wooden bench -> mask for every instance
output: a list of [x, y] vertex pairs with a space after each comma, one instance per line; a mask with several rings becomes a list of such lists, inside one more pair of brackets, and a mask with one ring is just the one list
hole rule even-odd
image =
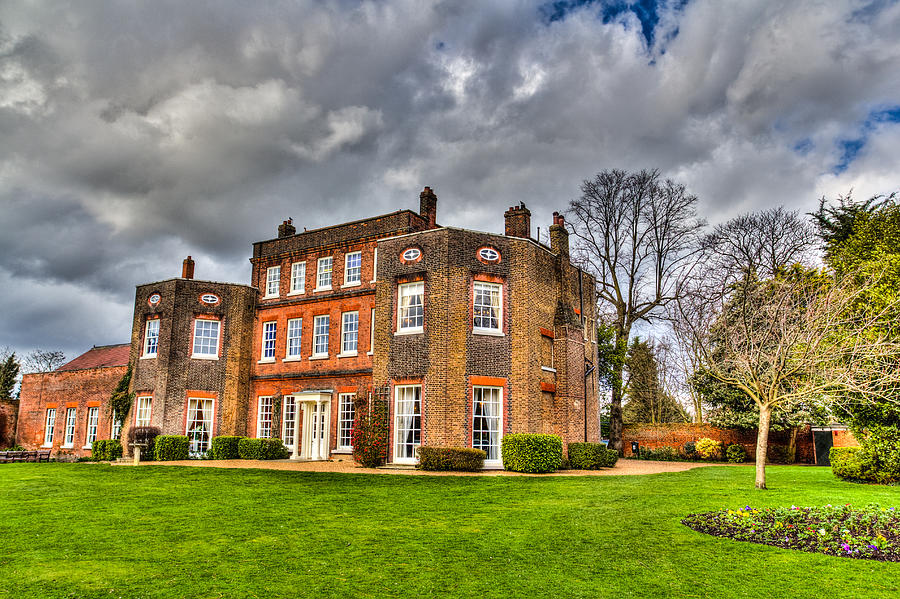
[[13, 462], [50, 462], [51, 450], [45, 450], [43, 451], [4, 451], [0, 452], [0, 463]]

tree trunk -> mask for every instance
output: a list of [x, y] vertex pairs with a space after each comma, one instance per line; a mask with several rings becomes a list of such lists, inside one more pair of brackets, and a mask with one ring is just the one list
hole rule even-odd
[[796, 458], [797, 442], [799, 431], [799, 427], [795, 426], [791, 428], [789, 440], [788, 451], [788, 459], [790, 464], [796, 463]]
[[763, 404], [760, 408], [759, 424], [756, 453], [756, 478], [755, 487], [758, 489], [767, 489], [765, 474], [765, 467], [767, 451], [769, 431], [771, 418], [771, 407], [767, 404]]
[[612, 387], [610, 411], [610, 419], [609, 448], [617, 450], [620, 456], [624, 455], [623, 426], [622, 404], [625, 361], [630, 330], [620, 329], [617, 325], [615, 333], [616, 350], [612, 366]]

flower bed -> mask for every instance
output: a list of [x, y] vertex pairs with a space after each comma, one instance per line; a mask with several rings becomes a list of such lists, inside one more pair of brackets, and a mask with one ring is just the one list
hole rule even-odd
[[849, 504], [844, 506], [769, 508], [754, 509], [748, 506], [734, 510], [729, 509], [689, 515], [682, 520], [683, 524], [699, 532], [739, 540], [810, 552], [824, 553], [830, 555], [883, 561], [900, 562], [900, 515], [895, 508], [883, 508], [873, 504], [864, 508], [852, 508]]

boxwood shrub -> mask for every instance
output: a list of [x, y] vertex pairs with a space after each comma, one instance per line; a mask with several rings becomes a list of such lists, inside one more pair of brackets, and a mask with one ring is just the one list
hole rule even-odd
[[123, 456], [123, 448], [121, 444], [118, 440], [96, 440], [91, 445], [91, 456], [94, 461], [113, 461]]
[[181, 435], [160, 435], [156, 437], [154, 445], [154, 455], [156, 461], [166, 461], [187, 460], [189, 457], [189, 441], [187, 436]]
[[884, 484], [896, 483], [900, 478], [897, 474], [880, 465], [877, 459], [864, 447], [832, 447], [829, 454], [832, 472], [838, 477], [846, 480], [868, 482]]
[[433, 471], [460, 471], [471, 472], [483, 470], [486, 452], [478, 449], [451, 447], [436, 447], [420, 446], [417, 450], [419, 461], [417, 468], [422, 470]]
[[528, 434], [508, 434], [502, 438], [502, 456], [504, 468], [510, 471], [532, 473], [543, 473], [556, 471], [562, 464], [562, 438], [556, 435]]
[[238, 454], [240, 459], [264, 460], [279, 459], [284, 459], [288, 458], [290, 454], [281, 439], [276, 439], [240, 438], [238, 444]]
[[608, 448], [604, 445], [600, 443], [569, 443], [567, 447], [569, 463], [569, 467], [573, 469], [591, 470], [608, 467], [613, 467], [616, 463], [619, 457], [617, 451]]
[[217, 436], [212, 439], [208, 455], [209, 459], [220, 460], [226, 460], [239, 459], [239, 442], [244, 437], [236, 436]]

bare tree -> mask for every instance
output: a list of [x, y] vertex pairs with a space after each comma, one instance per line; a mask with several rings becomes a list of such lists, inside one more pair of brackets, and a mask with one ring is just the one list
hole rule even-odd
[[66, 362], [66, 357], [63, 351], [55, 350], [48, 351], [37, 349], [27, 355], [24, 360], [25, 370], [30, 373], [48, 372], [54, 370]]
[[580, 198], [571, 202], [569, 211], [577, 240], [576, 255], [597, 275], [599, 300], [611, 314], [618, 357], [614, 362], [610, 414], [610, 447], [622, 451], [622, 378], [625, 354], [633, 325], [639, 321], [651, 321], [659, 310], [677, 297], [679, 282], [691, 258], [697, 252], [699, 232], [704, 225], [696, 216], [697, 197], [687, 194], [684, 186], [669, 180], [661, 181], [657, 170], [630, 173], [619, 170], [607, 170], [582, 183]]
[[897, 402], [898, 397], [890, 392], [900, 383], [900, 369], [895, 368], [900, 355], [900, 345], [882, 332], [890, 330], [885, 321], [896, 305], [874, 314], [860, 314], [857, 303], [879, 282], [871, 280], [862, 285], [848, 281], [834, 282], [825, 274], [796, 268], [792, 271], [764, 281], [749, 277], [717, 294], [711, 294], [709, 288], [697, 288], [679, 298], [677, 307], [702, 358], [704, 369], [717, 380], [741, 390], [757, 405], [759, 416], [756, 461], [756, 488], [766, 489], [765, 464], [772, 409], [802, 402], [828, 408], [850, 396], [862, 402], [886, 401]]

